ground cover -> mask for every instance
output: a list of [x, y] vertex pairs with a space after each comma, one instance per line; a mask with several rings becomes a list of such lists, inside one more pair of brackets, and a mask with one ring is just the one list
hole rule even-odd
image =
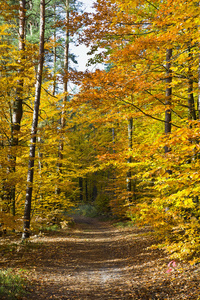
[[67, 299], [78, 299], [83, 300], [88, 299], [99, 299], [103, 300], [112, 299], [134, 299], [151, 300], [155, 299], [170, 300], [189, 299], [194, 300], [200, 299], [200, 265], [189, 265], [191, 264], [176, 261], [169, 264], [171, 260], [163, 250], [156, 249], [151, 247], [155, 242], [149, 228], [123, 227], [116, 227], [110, 222], [100, 222], [99, 220], [80, 216], [75, 216], [75, 226], [70, 229], [65, 229], [32, 236], [29, 243], [23, 244], [18, 241], [12, 241], [12, 246], [8, 246], [8, 237], [1, 240], [0, 255], [1, 268], [4, 269], [10, 268], [16, 272], [24, 270], [27, 281], [27, 289], [30, 293], [25, 296], [21, 296], [21, 299], [42, 299], [52, 299], [56, 300]]

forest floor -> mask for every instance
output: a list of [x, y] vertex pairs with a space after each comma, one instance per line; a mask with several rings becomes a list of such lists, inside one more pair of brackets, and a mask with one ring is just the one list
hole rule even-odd
[[171, 299], [175, 300], [182, 299], [200, 299], [200, 265], [191, 266], [190, 264], [180, 262], [176, 262], [176, 267], [171, 272], [167, 272], [170, 259], [162, 250], [151, 248], [154, 241], [153, 237], [149, 234], [149, 229], [144, 229], [132, 227], [127, 227], [121, 228], [113, 226], [110, 222], [102, 222], [98, 220], [79, 216], [75, 218], [76, 225], [72, 229], [68, 229], [32, 237], [30, 245], [25, 247], [18, 243], [16, 247], [11, 251], [1, 251], [0, 254], [1, 259], [0, 264], [1, 268], [12, 268], [15, 270], [26, 270], [25, 274], [28, 280], [30, 294], [22, 299], [36, 300], [47, 300], [51, 299], [58, 300], [64, 299], [95, 300], [99, 299], [103, 300], [132, 299], [153, 300], [157, 299], [164, 300]]

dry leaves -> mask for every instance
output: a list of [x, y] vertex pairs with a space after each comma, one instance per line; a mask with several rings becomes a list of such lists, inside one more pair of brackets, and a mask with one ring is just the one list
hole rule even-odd
[[[170, 262], [170, 258], [165, 255], [161, 250], [157, 250], [150, 247], [154, 241], [150, 235], [146, 235], [149, 229], [127, 228], [120, 229], [113, 227], [109, 222], [103, 223], [90, 218], [77, 218], [77, 224], [74, 229], [69, 229], [43, 236], [37, 236], [31, 239], [31, 245], [27, 246], [16, 247], [11, 254], [8, 252], [4, 254], [5, 261], [2, 260], [1, 267], [10, 267], [27, 269], [28, 273], [27, 278], [32, 281], [31, 293], [28, 299], [52, 299], [56, 300], [63, 299], [114, 299], [139, 299], [143, 300], [158, 299], [166, 300], [183, 299], [199, 299], [199, 274], [200, 270], [199, 265], [192, 266], [178, 262]], [[172, 269], [168, 274], [169, 266]]]

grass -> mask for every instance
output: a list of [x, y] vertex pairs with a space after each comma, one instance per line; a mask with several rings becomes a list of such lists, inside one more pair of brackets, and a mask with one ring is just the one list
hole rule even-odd
[[52, 232], [60, 230], [60, 226], [57, 224], [53, 224], [55, 225], [44, 226], [40, 228], [40, 230], [46, 232], [44, 231]]
[[11, 300], [19, 299], [26, 295], [27, 295], [26, 285], [27, 283], [24, 277], [18, 274], [15, 274], [14, 270], [10, 269], [6, 269], [8, 270], [0, 270], [0, 299]]
[[113, 226], [123, 228], [129, 227], [133, 227], [133, 222], [131, 221], [123, 221], [125, 222], [122, 221], [120, 222], [114, 223]]

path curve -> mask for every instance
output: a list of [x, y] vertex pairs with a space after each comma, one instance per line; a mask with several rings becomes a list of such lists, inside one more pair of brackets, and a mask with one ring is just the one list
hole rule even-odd
[[30, 245], [21, 246], [20, 242], [11, 255], [8, 253], [1, 257], [1, 265], [5, 268], [12, 268], [16, 270], [27, 269], [27, 279], [32, 282], [32, 290], [30, 295], [22, 300], [74, 300], [118, 300], [127, 300], [131, 299], [138, 300], [179, 300], [183, 299], [192, 300], [199, 299], [200, 292], [199, 288], [200, 284], [200, 265], [193, 266], [177, 262], [177, 266], [171, 273], [167, 273], [167, 266], [170, 260], [163, 251], [154, 249], [150, 246], [155, 242], [148, 229], [128, 228], [118, 229], [108, 222], [102, 222], [90, 218], [74, 216], [76, 224], [74, 228], [51, 233], [40, 236], [32, 236]]
[[[151, 255], [151, 264], [153, 260], [152, 250], [148, 249], [152, 242], [152, 238], [140, 237], [146, 231], [143, 229], [118, 229], [112, 226], [107, 222], [100, 222], [94, 219], [78, 216], [73, 216], [77, 225], [73, 232], [64, 232], [59, 236], [55, 236], [42, 239], [49, 249], [44, 260], [44, 256], [41, 263], [36, 264], [34, 280], [39, 283], [42, 277], [42, 290], [40, 284], [31, 299], [53, 299], [57, 300], [62, 299], [90, 299], [94, 300], [99, 299], [103, 300], [114, 299], [134, 299], [133, 286], [138, 287], [148, 275], [143, 273], [148, 256]], [[154, 251], [155, 258], [158, 262], [160, 254], [159, 251]], [[133, 283], [133, 273], [135, 280]]]

